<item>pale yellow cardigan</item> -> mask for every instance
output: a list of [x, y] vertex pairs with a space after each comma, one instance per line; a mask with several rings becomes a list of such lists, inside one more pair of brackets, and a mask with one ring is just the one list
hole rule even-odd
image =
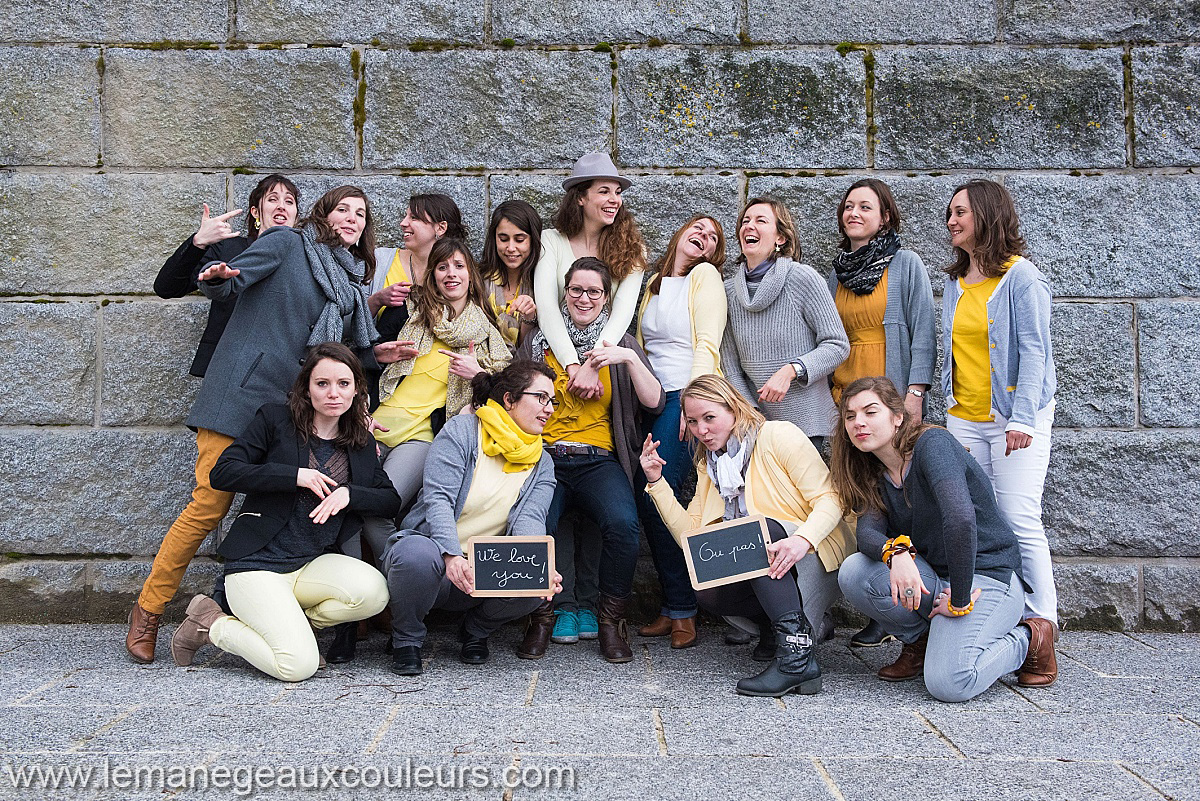
[[[689, 274], [691, 281], [689, 286], [688, 301], [692, 333], [693, 359], [690, 380], [705, 374], [721, 375], [719, 351], [727, 320], [727, 299], [722, 279], [716, 268], [710, 263], [704, 262], [695, 266]], [[637, 341], [644, 347], [641, 322], [652, 294], [647, 291], [644, 295], [637, 316]]]
[[[807, 436], [794, 424], [784, 421], [767, 421], [759, 430], [746, 475], [746, 504], [749, 515], [764, 515], [779, 521], [793, 534], [802, 536], [813, 546], [827, 571], [836, 571], [844, 559], [857, 548], [853, 524], [843, 520], [837, 495], [833, 491], [829, 470]], [[686, 510], [679, 504], [667, 482], [660, 479], [646, 488], [664, 522], [680, 546], [684, 532], [723, 521], [725, 504], [706, 470], [698, 470], [696, 494]]]

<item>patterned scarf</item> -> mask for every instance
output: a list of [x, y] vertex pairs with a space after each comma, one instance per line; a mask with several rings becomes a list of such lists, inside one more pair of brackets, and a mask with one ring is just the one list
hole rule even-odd
[[[361, 349], [369, 347], [378, 335], [368, 308], [364, 283], [365, 263], [357, 259], [343, 246], [333, 248], [316, 240], [317, 227], [310, 223], [302, 228], [302, 239], [307, 259], [314, 279], [327, 299], [307, 342], [309, 347], [328, 342], [343, 342], [352, 348]], [[351, 315], [349, 335], [344, 330], [344, 318]]]
[[503, 472], [514, 473], [532, 469], [540, 460], [543, 450], [543, 441], [540, 434], [530, 434], [519, 427], [504, 407], [493, 400], [489, 400], [486, 405], [475, 412], [481, 424], [481, 449], [486, 456], [504, 456]]
[[[414, 303], [410, 298], [408, 305], [410, 317], [397, 336], [398, 341], [411, 340], [419, 353], [416, 358], [400, 360], [388, 366], [380, 377], [380, 396], [381, 402], [391, 397], [403, 378], [412, 373], [416, 359], [432, 352], [434, 340], [440, 340], [457, 353], [466, 354], [472, 342], [475, 347], [475, 357], [484, 371], [494, 372], [508, 365], [511, 359], [510, 352], [502, 334], [494, 327], [483, 310], [472, 302], [452, 321], [444, 309], [439, 322], [431, 330], [419, 324]], [[447, 389], [446, 413], [448, 417], [458, 414], [471, 400], [470, 382], [450, 373]]]
[[750, 431], [743, 442], [730, 434], [724, 451], [718, 455], [710, 451], [706, 455], [706, 471], [725, 503], [724, 520], [739, 519], [748, 515], [745, 497], [745, 478], [757, 436], [757, 430]]
[[[569, 314], [565, 298], [559, 308], [565, 323], [567, 332], [574, 346], [581, 363], [584, 361], [584, 354], [596, 347], [601, 332], [609, 319], [609, 313], [607, 309], [603, 309], [597, 318], [589, 325], [582, 329], [575, 325]], [[531, 345], [533, 358], [538, 361], [546, 362], [545, 354], [550, 345], [540, 327], [534, 335]]]
[[900, 239], [894, 231], [889, 230], [851, 253], [841, 252], [833, 259], [833, 266], [840, 284], [857, 295], [867, 295], [874, 291], [891, 259], [901, 247]]

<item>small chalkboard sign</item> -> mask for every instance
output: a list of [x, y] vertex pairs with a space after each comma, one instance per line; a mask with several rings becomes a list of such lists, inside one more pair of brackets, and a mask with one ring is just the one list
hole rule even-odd
[[769, 572], [769, 560], [766, 545], [769, 541], [765, 517], [759, 515], [716, 524], [684, 533], [684, 554], [693, 588], [700, 590], [762, 576]]
[[475, 590], [470, 594], [474, 597], [534, 597], [550, 595], [552, 591], [552, 578], [554, 574], [554, 539], [549, 536], [496, 536], [492, 537], [473, 537], [468, 542], [468, 557], [474, 576]]

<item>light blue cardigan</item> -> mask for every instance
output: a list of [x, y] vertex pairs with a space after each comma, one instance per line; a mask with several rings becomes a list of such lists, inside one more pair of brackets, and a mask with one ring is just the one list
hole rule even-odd
[[[1051, 294], [1045, 276], [1028, 259], [1021, 258], [1006, 272], [987, 301], [993, 409], [1009, 421], [1005, 429], [1034, 435], [1036, 414], [1053, 402], [1056, 389], [1056, 376], [1050, 332]], [[943, 294], [942, 333], [944, 357], [941, 379], [948, 410], [956, 404], [952, 392], [953, 354], [951, 342], [955, 310], [962, 293], [958, 280], [947, 280]]]

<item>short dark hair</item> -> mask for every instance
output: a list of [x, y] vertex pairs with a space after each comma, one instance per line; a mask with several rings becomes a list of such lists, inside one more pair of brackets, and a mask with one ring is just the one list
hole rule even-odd
[[468, 230], [462, 219], [461, 211], [452, 198], [447, 195], [438, 193], [429, 193], [410, 196], [408, 208], [412, 215], [426, 222], [433, 224], [445, 222], [447, 226], [444, 237], [466, 240], [468, 236]]
[[587, 271], [594, 272], [600, 275], [606, 298], [606, 306], [611, 305], [613, 280], [607, 265], [598, 258], [587, 256], [575, 260], [565, 274], [563, 288], [563, 297], [566, 298], [566, 288], [569, 284], [572, 276], [579, 271]]
[[337, 444], [348, 449], [360, 449], [369, 443], [373, 437], [367, 427], [368, 413], [368, 386], [360, 360], [349, 348], [340, 343], [328, 342], [313, 347], [309, 351], [287, 397], [287, 403], [293, 424], [301, 438], [306, 442], [313, 434], [314, 409], [309, 391], [309, 383], [312, 373], [319, 362], [325, 359], [341, 362], [350, 368], [355, 382], [355, 395], [350, 407], [339, 419]]
[[[277, 186], [281, 186], [293, 196], [298, 208], [300, 201], [300, 192], [295, 183], [287, 177], [278, 173], [273, 173], [260, 180], [250, 193], [247, 203], [247, 215], [251, 209], [258, 208], [265, 196]], [[252, 242], [258, 237], [262, 230], [262, 222], [252, 213], [249, 217], [247, 239]]]

